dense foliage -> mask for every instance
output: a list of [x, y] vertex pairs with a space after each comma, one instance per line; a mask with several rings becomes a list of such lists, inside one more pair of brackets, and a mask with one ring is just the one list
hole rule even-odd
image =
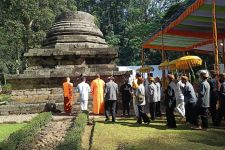
[[[70, 11], [79, 10], [88, 12], [96, 16], [96, 20], [108, 43], [114, 46], [119, 51], [119, 58], [115, 61], [119, 65], [140, 65], [140, 57], [141, 45], [148, 34], [154, 32], [161, 27], [163, 17], [168, 9], [182, 0], [115, 0], [111, 1], [107, 0], [1, 0], [0, 3], [0, 72], [9, 73], [17, 73], [22, 71], [26, 66], [26, 61], [22, 55], [31, 48], [41, 47], [42, 42], [46, 34], [47, 30], [53, 23], [56, 16], [64, 11]], [[160, 53], [153, 51], [146, 51], [146, 64], [158, 64], [161, 60]]]
[[58, 146], [57, 149], [60, 150], [72, 150], [77, 149], [75, 150], [80, 150], [82, 149], [81, 145], [81, 141], [84, 129], [87, 124], [88, 118], [88, 112], [84, 112], [80, 114], [79, 114], [77, 118], [76, 118], [72, 127], [70, 131], [66, 134], [65, 141]]
[[51, 119], [52, 117], [51, 113], [47, 112], [43, 113], [42, 113], [37, 116], [29, 123], [21, 129], [11, 134], [8, 139], [0, 143], [0, 149], [3, 150], [15, 150], [26, 149], [26, 146], [31, 142], [34, 137], [34, 136], [38, 130], [39, 129], [43, 126], [47, 124]]

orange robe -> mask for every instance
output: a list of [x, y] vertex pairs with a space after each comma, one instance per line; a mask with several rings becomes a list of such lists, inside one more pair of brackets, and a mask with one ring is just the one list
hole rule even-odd
[[72, 83], [64, 82], [63, 84], [64, 98], [64, 111], [67, 113], [71, 113], [72, 109], [73, 97], [74, 99], [73, 90], [73, 85]]
[[104, 112], [104, 97], [103, 99], [104, 89], [105, 83], [102, 79], [98, 78], [94, 80], [93, 80], [91, 84], [91, 88], [93, 99], [93, 113], [96, 114], [103, 114]]

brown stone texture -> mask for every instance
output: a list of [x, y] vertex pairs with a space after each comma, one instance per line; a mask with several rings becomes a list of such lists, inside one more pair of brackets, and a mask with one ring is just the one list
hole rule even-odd
[[[112, 63], [118, 55], [116, 50], [108, 45], [103, 37], [103, 35], [95, 23], [95, 18], [90, 14], [79, 11], [75, 12], [65, 12], [58, 16], [53, 26], [49, 30], [43, 44], [43, 47], [39, 49], [31, 49], [26, 53], [24, 55], [28, 61], [27, 67], [22, 74], [16, 75], [7, 75], [7, 82], [12, 84], [12, 99], [17, 103], [36, 104], [50, 102], [63, 103], [63, 95], [62, 84], [69, 75], [75, 87], [79, 83], [81, 74], [87, 77], [87, 82], [90, 84], [98, 72], [106, 82], [108, 77], [113, 75], [121, 85], [125, 72], [119, 72], [115, 64]], [[74, 98], [77, 99], [78, 95]]]

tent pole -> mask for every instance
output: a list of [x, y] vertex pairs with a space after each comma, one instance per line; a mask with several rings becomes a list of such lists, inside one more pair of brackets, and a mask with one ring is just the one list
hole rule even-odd
[[212, 0], [212, 9], [213, 25], [213, 33], [214, 47], [215, 63], [215, 71], [218, 76], [219, 74], [219, 67], [218, 52], [218, 44], [217, 31], [216, 16], [216, 0]]
[[[162, 71], [162, 83], [163, 91], [167, 90], [166, 89], [166, 73], [164, 68]], [[163, 32], [162, 33], [162, 54], [161, 52], [162, 56], [161, 55], [162, 59], [162, 62], [166, 61], [165, 60], [164, 47], [164, 41], [163, 36]], [[163, 30], [163, 28], [162, 26], [162, 32]]]

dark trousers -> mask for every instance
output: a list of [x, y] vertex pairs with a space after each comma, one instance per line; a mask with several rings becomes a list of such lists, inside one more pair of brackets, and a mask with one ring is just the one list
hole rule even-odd
[[153, 103], [149, 103], [149, 110], [151, 118], [151, 120], [155, 120], [156, 116], [156, 102], [151, 102]]
[[116, 110], [116, 100], [106, 100], [105, 103], [105, 115], [108, 120], [109, 118], [109, 111], [111, 113], [112, 117], [112, 121], [115, 122]]
[[139, 113], [137, 123], [141, 124], [142, 122], [142, 118], [144, 122], [145, 123], [150, 122], [150, 120], [146, 113], [144, 113], [144, 105], [138, 105], [138, 111]]
[[196, 106], [195, 111], [196, 115], [195, 113], [196, 117], [196, 125], [199, 126], [200, 126], [200, 118], [201, 116], [202, 124], [202, 128], [208, 128], [208, 108], [204, 108], [200, 106]]
[[216, 121], [215, 121], [214, 125], [219, 126], [221, 122], [223, 117], [225, 118], [225, 96], [224, 96], [220, 98], [224, 98], [220, 100], [220, 102], [221, 100], [220, 105], [218, 109], [216, 117]]
[[185, 112], [186, 122], [188, 122], [194, 125], [196, 121], [195, 122], [196, 119], [194, 111], [195, 113], [195, 103], [186, 103], [185, 106]]
[[159, 101], [157, 102], [156, 103], [156, 115], [157, 117], [161, 117], [162, 116], [161, 109], [161, 102]]
[[174, 112], [176, 105], [176, 101], [172, 101], [172, 103], [170, 104], [168, 103], [166, 108], [166, 112], [167, 126], [171, 128], [175, 128], [176, 126], [176, 122]]
[[126, 110], [129, 117], [130, 113], [130, 100], [123, 100], [125, 99], [122, 100], [123, 106], [123, 115], [125, 115]]
[[219, 95], [215, 92], [211, 93], [209, 94], [211, 94], [210, 101], [210, 106], [209, 110], [212, 118], [212, 122], [215, 123], [216, 119], [216, 114], [217, 112], [216, 107], [218, 96]]
[[210, 103], [210, 107], [209, 110], [212, 118], [212, 122], [215, 123], [216, 119], [217, 110], [216, 109], [216, 103]]

